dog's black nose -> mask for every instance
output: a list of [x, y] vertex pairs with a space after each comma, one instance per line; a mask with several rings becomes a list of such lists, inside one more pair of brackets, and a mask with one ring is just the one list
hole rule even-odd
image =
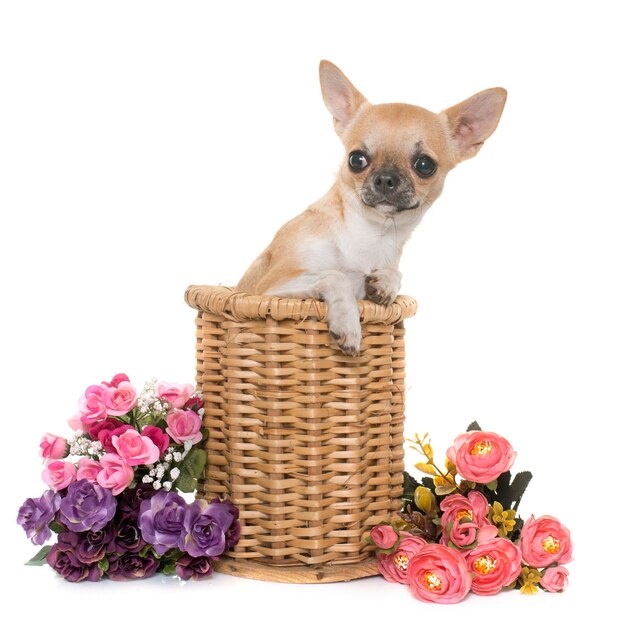
[[393, 172], [389, 171], [381, 171], [376, 174], [373, 181], [376, 189], [383, 194], [388, 191], [392, 191], [398, 187], [400, 180], [398, 175]]

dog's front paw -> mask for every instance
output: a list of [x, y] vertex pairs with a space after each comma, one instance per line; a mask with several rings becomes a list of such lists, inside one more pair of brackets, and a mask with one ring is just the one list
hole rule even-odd
[[366, 297], [377, 304], [387, 305], [394, 301], [398, 294], [400, 288], [401, 274], [398, 270], [392, 269], [385, 269], [381, 270], [375, 270], [365, 278]]
[[343, 314], [331, 316], [329, 320], [329, 333], [331, 337], [344, 354], [351, 356], [356, 356], [359, 354], [362, 335], [358, 311], [355, 311], [352, 315], [342, 312]]

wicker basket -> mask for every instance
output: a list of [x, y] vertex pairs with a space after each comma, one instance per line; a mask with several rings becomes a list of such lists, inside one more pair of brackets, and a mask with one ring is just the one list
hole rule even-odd
[[344, 356], [331, 342], [325, 321], [326, 305], [317, 301], [246, 295], [225, 287], [189, 286], [185, 301], [197, 311], [197, 380], [205, 401], [204, 423], [210, 434], [207, 442], [208, 460], [204, 480], [199, 481], [199, 498], [229, 498], [240, 509], [241, 541], [215, 569], [250, 578], [296, 582], [327, 582], [357, 578], [377, 573], [371, 549], [363, 538], [376, 524], [388, 521], [400, 507], [403, 479], [405, 361], [403, 320], [415, 314], [417, 302], [403, 295], [386, 308], [368, 301], [359, 302], [363, 331], [361, 354], [357, 357]]

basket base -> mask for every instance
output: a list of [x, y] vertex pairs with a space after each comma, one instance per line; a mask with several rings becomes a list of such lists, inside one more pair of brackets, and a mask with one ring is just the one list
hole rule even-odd
[[214, 570], [218, 572], [249, 579], [288, 583], [322, 583], [343, 582], [376, 575], [378, 571], [375, 557], [356, 564], [333, 566], [302, 566], [288, 567], [272, 566], [254, 562], [224, 557], [213, 563]]

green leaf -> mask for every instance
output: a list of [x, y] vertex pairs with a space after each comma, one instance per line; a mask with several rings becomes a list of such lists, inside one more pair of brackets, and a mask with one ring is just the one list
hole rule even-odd
[[98, 562], [98, 566], [101, 571], [103, 572], [107, 572], [109, 568], [109, 561], [107, 557], [105, 556]]
[[26, 561], [25, 565], [30, 566], [41, 566], [47, 563], [46, 558], [52, 547], [51, 545], [44, 545], [38, 552], [38, 553], [27, 562]]
[[57, 522], [53, 520], [53, 521], [49, 523], [48, 527], [55, 533], [58, 534], [67, 530], [64, 526]]
[[512, 509], [519, 510], [519, 505], [522, 497], [532, 478], [531, 472], [527, 471], [523, 471], [517, 474], [511, 483], [511, 474], [508, 470], [499, 477], [496, 491], [497, 495], [497, 499], [502, 505], [504, 510]]
[[195, 491], [197, 486], [197, 481], [203, 474], [207, 458], [207, 451], [197, 448], [192, 448], [188, 454], [179, 466], [180, 474], [175, 483], [176, 487], [181, 491], [187, 493], [191, 493]]
[[490, 490], [493, 491], [497, 490], [496, 489], [498, 484], [498, 480], [496, 479], [484, 485]]
[[402, 498], [404, 501], [413, 502], [413, 498], [415, 491], [419, 484], [408, 472], [404, 471], [403, 474], [404, 479], [403, 484], [403, 496]]
[[482, 431], [482, 430], [477, 421], [474, 421], [467, 427], [466, 432], [473, 431]]
[[161, 570], [163, 574], [167, 576], [171, 576], [176, 574], [176, 566], [175, 562], [168, 562], [163, 565], [162, 570]]

